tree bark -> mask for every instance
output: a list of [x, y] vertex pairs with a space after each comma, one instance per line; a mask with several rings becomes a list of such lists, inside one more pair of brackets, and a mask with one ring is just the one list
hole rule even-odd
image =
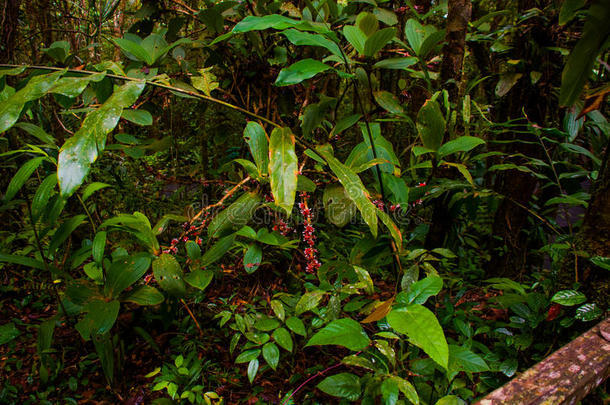
[[456, 102], [459, 96], [459, 85], [461, 81], [463, 62], [465, 51], [465, 41], [468, 24], [471, 18], [472, 12], [472, 5], [470, 0], [449, 0], [446, 33], [446, 42], [443, 48], [443, 58], [441, 66], [441, 83], [449, 92], [451, 101]]
[[3, 63], [9, 63], [13, 62], [14, 57], [15, 41], [17, 36], [18, 20], [18, 16], [20, 1], [18, 0], [0, 0], [0, 60]]

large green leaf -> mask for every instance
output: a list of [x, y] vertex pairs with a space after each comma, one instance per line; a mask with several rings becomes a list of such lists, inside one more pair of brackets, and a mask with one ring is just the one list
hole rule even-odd
[[464, 371], [472, 373], [478, 373], [486, 371], [489, 371], [489, 367], [485, 361], [481, 357], [465, 347], [454, 345], [449, 345], [449, 369], [452, 371]]
[[285, 211], [290, 217], [296, 194], [298, 175], [298, 163], [295, 151], [295, 138], [290, 129], [285, 127], [274, 129], [271, 134], [269, 148], [269, 172], [272, 194], [276, 204]]
[[357, 206], [363, 218], [371, 230], [372, 234], [376, 237], [378, 228], [376, 208], [369, 199], [369, 194], [358, 175], [333, 156], [327, 148], [319, 147], [317, 151], [326, 161], [345, 189], [348, 195]]
[[249, 148], [258, 169], [259, 175], [267, 174], [269, 159], [269, 144], [265, 131], [261, 125], [253, 121], [249, 121], [244, 130], [243, 136]]
[[35, 100], [45, 95], [67, 70], [63, 70], [46, 75], [32, 77], [25, 87], [15, 93], [7, 99], [0, 103], [0, 133], [4, 132], [16, 123], [24, 106], [27, 102]]
[[462, 136], [458, 138], [445, 143], [438, 149], [437, 153], [440, 159], [451, 154], [461, 152], [467, 152], [475, 148], [480, 145], [485, 144], [484, 140], [480, 138], [471, 136]]
[[14, 198], [15, 196], [29, 178], [45, 159], [45, 157], [36, 157], [23, 164], [11, 180], [8, 186], [4, 197], [4, 201], [7, 202]]
[[345, 25], [343, 29], [343, 33], [345, 37], [358, 53], [364, 54], [365, 43], [367, 39], [366, 34], [363, 33], [358, 27], [349, 25]]
[[282, 32], [283, 36], [284, 34], [288, 40], [295, 45], [317, 46], [325, 48], [338, 57], [342, 59], [342, 53], [338, 45], [334, 42], [328, 39], [324, 36], [319, 34], [313, 34], [304, 32], [294, 29], [290, 29]]
[[76, 228], [82, 224], [86, 217], [84, 214], [80, 214], [73, 217], [63, 222], [55, 232], [52, 237], [47, 250], [48, 255], [52, 256], [59, 247], [70, 235]]
[[571, 106], [578, 98], [585, 84], [591, 73], [593, 66], [602, 47], [610, 34], [610, 0], [596, 0], [590, 7], [586, 22], [583, 29], [583, 34], [570, 54], [562, 72], [562, 80], [559, 98], [560, 105], [565, 106]]
[[107, 302], [100, 300], [95, 300], [90, 302], [84, 307], [85, 317], [78, 322], [75, 326], [83, 338], [83, 339], [88, 340], [94, 335], [98, 334], [100, 335], [110, 331], [116, 320], [119, 311], [120, 305], [119, 301], [115, 300]]
[[340, 345], [354, 351], [362, 350], [369, 345], [370, 341], [367, 335], [360, 324], [351, 318], [343, 318], [331, 322], [311, 337], [305, 346], [320, 345]]
[[152, 56], [138, 43], [129, 39], [125, 38], [115, 38], [111, 40], [128, 56], [132, 58], [143, 62], [149, 65], [153, 64]]
[[350, 373], [340, 373], [326, 378], [317, 385], [317, 388], [329, 395], [341, 398], [344, 398], [351, 401], [356, 401], [360, 396], [362, 390], [359, 377]]
[[186, 293], [186, 287], [183, 280], [183, 272], [178, 262], [172, 255], [164, 253], [155, 259], [153, 263], [153, 273], [155, 278], [159, 284], [160, 287], [172, 295], [180, 297]]
[[272, 337], [279, 346], [290, 352], [292, 351], [293, 347], [293, 341], [291, 336], [289, 332], [284, 328], [278, 328], [272, 333]]
[[551, 302], [559, 304], [565, 306], [572, 306], [576, 305], [581, 304], [586, 301], [586, 296], [581, 292], [574, 290], [561, 290], [554, 294], [552, 298], [551, 297]]
[[435, 100], [428, 99], [420, 109], [418, 113], [416, 127], [417, 125], [418, 132], [424, 146], [429, 149], [437, 151], [442, 143], [445, 131], [446, 123], [439, 105]]
[[395, 58], [391, 58], [382, 60], [374, 64], [373, 67], [376, 68], [392, 69], [401, 70], [406, 69], [418, 62], [418, 58], [414, 57], [399, 57]]
[[204, 253], [199, 262], [203, 266], [207, 266], [213, 263], [222, 258], [233, 245], [235, 238], [235, 234], [231, 234], [220, 239], [208, 250]]
[[280, 354], [279, 349], [276, 344], [272, 342], [268, 342], [263, 346], [262, 351], [263, 357], [265, 360], [273, 370], [276, 370], [279, 360]]
[[404, 108], [400, 104], [400, 103], [395, 95], [389, 92], [381, 90], [381, 91], [374, 92], [374, 97], [376, 102], [383, 108], [387, 111], [393, 114], [404, 114], [405, 112]]
[[130, 82], [118, 88], [106, 102], [98, 109], [88, 114], [83, 121], [80, 129], [62, 145], [58, 159], [58, 177], [61, 194], [65, 197], [71, 196], [81, 184], [88, 173], [91, 165], [105, 148], [107, 134], [115, 128], [121, 116], [123, 109], [132, 105], [137, 99], [145, 86], [145, 82]]
[[393, 28], [384, 28], [376, 32], [366, 40], [364, 47], [364, 56], [373, 56], [378, 52], [387, 44], [394, 38], [396, 30]]
[[444, 368], [448, 368], [449, 351], [447, 342], [442, 329], [435, 315], [428, 309], [418, 304], [412, 304], [406, 307], [393, 309], [387, 316], [388, 322], [393, 329], [408, 336], [409, 340], [415, 345], [419, 347], [435, 361]]
[[205, 290], [210, 283], [212, 279], [214, 274], [212, 270], [197, 269], [193, 271], [184, 276], [184, 280], [190, 285], [200, 290]]
[[41, 270], [45, 270], [46, 268], [44, 262], [27, 257], [19, 255], [12, 255], [8, 254], [0, 253], [0, 262], [12, 263]]
[[81, 94], [90, 82], [99, 82], [106, 76], [106, 72], [102, 72], [80, 77], [63, 77], [54, 84], [49, 91], [51, 93], [59, 94], [67, 97], [74, 98]]
[[134, 255], [121, 258], [112, 263], [107, 270], [105, 288], [105, 295], [112, 298], [117, 297], [121, 292], [141, 278], [149, 268], [151, 263], [151, 259], [149, 253], [139, 253]]
[[409, 287], [407, 295], [407, 303], [421, 304], [425, 303], [429, 297], [438, 294], [442, 288], [443, 282], [441, 278], [437, 276], [429, 276], [412, 284]]
[[152, 286], [142, 285], [137, 288], [122, 300], [129, 302], [132, 302], [141, 305], [157, 305], [163, 302], [164, 298], [163, 294], [153, 287]]
[[319, 24], [307, 21], [301, 21], [292, 19], [284, 16], [274, 14], [260, 17], [256, 16], [248, 16], [241, 20], [232, 30], [233, 33], [241, 33], [272, 28], [278, 30], [282, 30], [290, 28], [297, 28], [301, 30], [310, 31], [321, 33], [331, 34], [332, 32], [327, 26], [326, 24]]
[[54, 192], [54, 189], [57, 184], [57, 177], [56, 173], [52, 173], [44, 179], [38, 188], [32, 200], [31, 207], [33, 219], [37, 220], [40, 216], [48, 203], [50, 198]]
[[317, 60], [308, 58], [299, 61], [286, 68], [283, 68], [280, 72], [275, 82], [275, 86], [285, 86], [297, 84], [327, 70], [332, 69], [332, 67]]
[[229, 229], [240, 228], [247, 224], [252, 217], [260, 202], [261, 198], [256, 192], [247, 192], [242, 195], [224, 210], [219, 213], [210, 223], [208, 227], [208, 234], [213, 237], [218, 237], [225, 231]]
[[325, 294], [323, 291], [312, 291], [304, 294], [299, 300], [295, 306], [295, 313], [297, 316], [305, 312], [315, 309], [319, 304]]
[[323, 195], [323, 199], [325, 218], [331, 223], [339, 227], [343, 227], [348, 224], [356, 213], [356, 207], [354, 203], [347, 193], [344, 187], [339, 184], [329, 184], [325, 189]]

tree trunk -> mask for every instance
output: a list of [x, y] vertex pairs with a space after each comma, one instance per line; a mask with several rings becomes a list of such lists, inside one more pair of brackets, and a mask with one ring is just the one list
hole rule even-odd
[[463, 62], [465, 51], [465, 41], [468, 24], [471, 18], [472, 10], [472, 5], [470, 0], [449, 0], [446, 33], [446, 42], [443, 48], [443, 58], [441, 68], [441, 83], [449, 91], [451, 102], [457, 102], [459, 95], [459, 85], [461, 81]]
[[3, 63], [9, 63], [13, 62], [14, 55], [15, 41], [17, 35], [19, 6], [20, 2], [19, 0], [0, 0], [0, 61]]

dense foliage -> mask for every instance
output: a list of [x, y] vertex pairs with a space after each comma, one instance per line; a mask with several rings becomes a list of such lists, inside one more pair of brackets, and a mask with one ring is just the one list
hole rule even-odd
[[270, 403], [457, 404], [474, 402], [590, 326], [606, 312], [610, 258], [610, 175], [608, 167], [610, 128], [608, 121], [610, 0], [560, 0], [274, 1], [141, 1], [5, 0], [0, 47], [0, 144], [2, 179], [0, 262], [2, 285], [0, 337], [1, 403], [78, 403], [82, 400], [134, 403]]

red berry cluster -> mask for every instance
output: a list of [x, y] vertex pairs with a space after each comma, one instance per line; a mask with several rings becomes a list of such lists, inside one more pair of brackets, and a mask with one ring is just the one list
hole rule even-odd
[[[413, 203], [413, 207], [415, 207], [416, 205], [420, 205], [424, 202], [423, 201], [422, 199], [418, 199]], [[415, 186], [418, 187], [422, 187], [426, 186], [426, 182], [420, 182]]]
[[177, 245], [181, 242], [187, 243], [193, 236], [195, 241], [200, 247], [203, 241], [199, 236], [202, 229], [206, 226], [210, 219], [209, 212], [205, 212], [203, 215], [203, 218], [200, 225], [193, 225], [186, 221], [183, 225], [183, 235], [179, 238], [173, 238], [169, 247], [163, 250], [163, 253], [173, 254], [177, 253], [178, 249]]
[[273, 231], [278, 231], [281, 235], [286, 236], [290, 231], [291, 233], [292, 229], [282, 218], [278, 217], [277, 219], [276, 217], [276, 222], [273, 227]]
[[298, 204], [302, 217], [303, 215], [303, 222], [304, 228], [302, 233], [303, 239], [307, 246], [304, 251], [305, 256], [307, 261], [306, 272], [313, 273], [322, 265], [317, 258], [317, 249], [314, 248], [316, 238], [314, 234], [315, 230], [313, 223], [311, 210], [307, 205], [307, 201], [309, 197], [307, 193], [301, 193], [300, 196], [303, 201]]

